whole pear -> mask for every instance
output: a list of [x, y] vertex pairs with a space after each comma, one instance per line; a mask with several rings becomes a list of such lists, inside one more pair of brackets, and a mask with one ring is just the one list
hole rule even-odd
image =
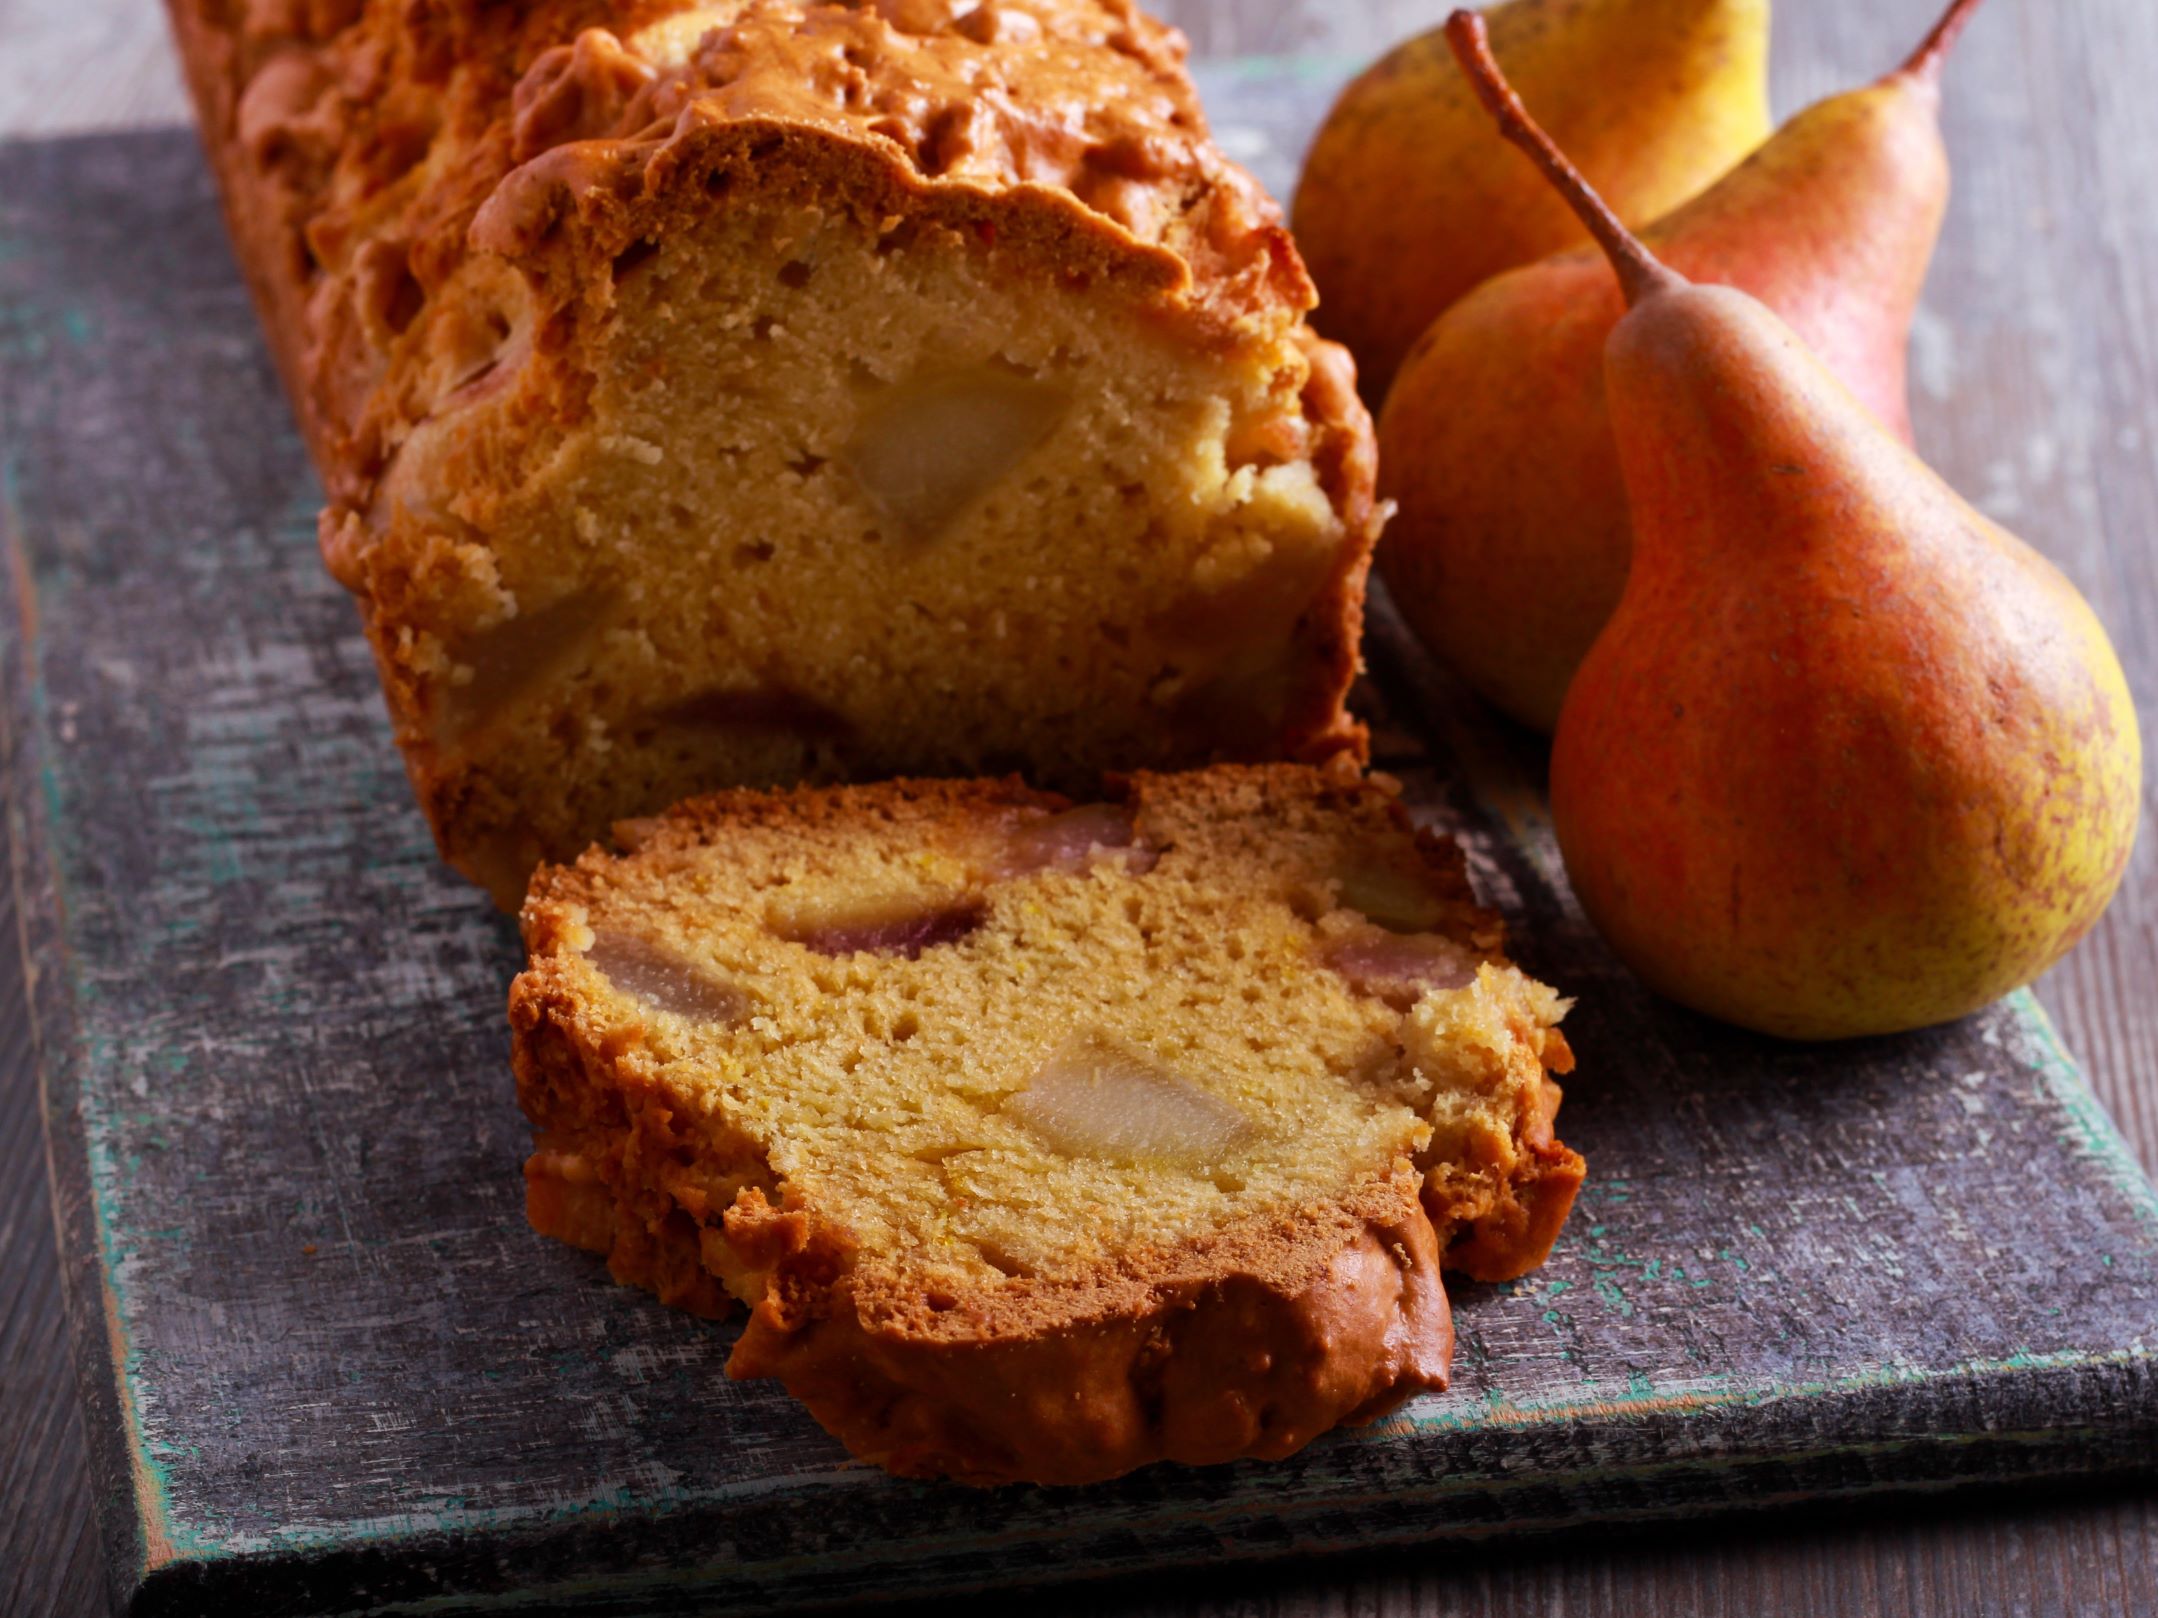
[[1631, 237], [1507, 93], [1468, 12], [1448, 24], [1511, 139], [1531, 150], [1590, 223], [1616, 268], [1630, 308], [1608, 339], [1606, 391], [1634, 521], [1635, 561], [1616, 611], [1584, 662], [1562, 710], [1550, 772], [1553, 820], [1577, 895], [1616, 952], [1654, 988], [1701, 1011], [1770, 1034], [1815, 1040], [1891, 1032], [1959, 1017], [2046, 970], [2098, 919], [2123, 876], [2136, 826], [2142, 764], [2136, 718], [2118, 659], [2090, 608], [2050, 563], [1966, 504], [1873, 416], [1763, 303], [1733, 288], [1692, 285]]
[[[1489, 700], [1523, 723], [1550, 732], [1572, 675], [1619, 599], [1632, 546], [1628, 507], [1604, 400], [1603, 346], [1626, 307], [1602, 254], [1591, 246], [1489, 280], [1434, 321], [1401, 368], [1380, 419], [1383, 492], [1399, 504], [1378, 561], [1395, 601], [1420, 636]], [[1955, 0], [1908, 62], [1876, 83], [1817, 103], [1796, 116], [1725, 178], [1640, 233], [1660, 260], [1693, 280], [1740, 286], [1775, 310], [1891, 431], [1909, 442], [1906, 361], [1909, 331], [1946, 207], [1950, 172], [1939, 123], [1941, 65], [1978, 0]]]
[[[1366, 399], [1381, 401], [1401, 360], [1432, 319], [1488, 276], [1584, 241], [1585, 233], [1565, 206], [1489, 138], [1487, 122], [1437, 29], [1402, 43], [1348, 86], [1323, 124], [1305, 164], [1293, 205], [1293, 228], [1322, 300], [1316, 323], [1355, 354]], [[1488, 14], [1498, 56], [1626, 219], [1650, 220], [1699, 191], [1755, 147], [1771, 129], [1767, 98], [1768, 0], [1507, 0]]]

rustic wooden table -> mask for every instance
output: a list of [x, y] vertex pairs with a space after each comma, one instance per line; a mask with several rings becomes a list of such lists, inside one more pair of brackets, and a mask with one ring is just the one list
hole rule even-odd
[[[2054, 556], [2088, 593], [2120, 643], [2144, 715], [2158, 714], [2158, 219], [2158, 102], [2143, 89], [2158, 73], [2158, 9], [2145, 0], [1993, 0], [1951, 68], [1947, 118], [1959, 188], [1914, 345], [1915, 407], [1922, 446], [1960, 487]], [[2158, 1487], [2058, 1498], [1968, 1501], [1847, 1518], [1741, 1524], [1556, 1548], [1394, 1557], [1040, 1602], [1050, 1610], [1275, 1614], [1926, 1612], [2158, 1612]], [[0, 1615], [91, 1614], [104, 1603], [55, 1264], [11, 886], [0, 884]], [[158, 10], [137, 0], [0, 0], [0, 138], [179, 122], [186, 116]], [[2158, 838], [2147, 834], [2124, 892], [2099, 931], [2040, 990], [2147, 1169], [2158, 1165]], [[1441, 0], [1173, 0], [1159, 4], [1207, 54], [1324, 50], [1355, 53], [1437, 19]], [[1787, 110], [1892, 62], [1928, 22], [1934, 0], [1783, 0], [1776, 35], [1778, 108]]]

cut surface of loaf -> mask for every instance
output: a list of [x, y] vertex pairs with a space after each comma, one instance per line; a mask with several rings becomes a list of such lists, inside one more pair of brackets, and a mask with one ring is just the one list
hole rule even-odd
[[527, 1208], [540, 1231], [607, 1255], [615, 1277], [702, 1313], [752, 1307], [729, 1370], [778, 1378], [854, 1453], [898, 1472], [979, 1482], [1092, 1482], [1162, 1459], [1198, 1463], [1287, 1454], [1337, 1424], [1367, 1420], [1444, 1379], [1452, 1334], [1439, 1270], [1508, 1279], [1543, 1260], [1579, 1184], [1582, 1160], [1554, 1139], [1563, 1002], [1504, 960], [1499, 923], [1475, 903], [1454, 845], [1416, 833], [1390, 793], [1346, 771], [1279, 765], [1131, 776], [1106, 799], [1077, 804], [1009, 782], [919, 782], [711, 796], [633, 829], [634, 851], [541, 870], [522, 915], [530, 961], [510, 997], [520, 1099], [535, 1128]]
[[1362, 734], [1341, 707], [1355, 664], [1363, 578], [1375, 529], [1371, 435], [1344, 355], [1304, 329], [1312, 289], [1271, 202], [1211, 145], [1175, 36], [1117, 0], [884, 0], [866, 5], [599, 0], [243, 6], [172, 0], [177, 33], [245, 264], [329, 491], [324, 555], [361, 602], [409, 772], [447, 859], [513, 906], [535, 861], [572, 857], [611, 824], [713, 786], [1022, 768], [1043, 784], [1083, 788], [1106, 769], [1361, 752]]

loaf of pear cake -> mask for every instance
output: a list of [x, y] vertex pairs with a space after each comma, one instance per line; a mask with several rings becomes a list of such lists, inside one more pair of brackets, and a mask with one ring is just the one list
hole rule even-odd
[[1374, 523], [1372, 441], [1345, 356], [1304, 329], [1314, 293], [1272, 202], [1212, 145], [1174, 34], [1119, 0], [735, 0], [172, 0], [176, 31], [241, 258], [329, 495], [319, 530], [329, 567], [359, 598], [411, 778], [447, 859], [513, 906], [536, 860], [572, 857], [612, 822], [717, 786], [1022, 769], [1039, 783], [1084, 789], [1106, 768], [1357, 753], [1363, 736], [1344, 713]]
[[530, 958], [509, 1003], [520, 1097], [536, 1135], [526, 1173], [530, 1219], [540, 1231], [606, 1255], [615, 1277], [706, 1315], [749, 1306], [730, 1372], [778, 1379], [855, 1454], [899, 1473], [976, 1482], [1094, 1482], [1151, 1462], [1276, 1457], [1445, 1382], [1452, 1334], [1441, 1269], [1491, 1281], [1521, 1275], [1544, 1259], [1581, 1179], [1582, 1160], [1554, 1138], [1564, 1002], [1505, 959], [1499, 922], [1473, 900], [1456, 847], [1415, 831], [1391, 794], [1348, 770], [1276, 765], [1137, 775], [1081, 805], [1009, 782], [920, 782], [719, 793], [624, 831], [629, 850], [541, 869], [521, 917]]

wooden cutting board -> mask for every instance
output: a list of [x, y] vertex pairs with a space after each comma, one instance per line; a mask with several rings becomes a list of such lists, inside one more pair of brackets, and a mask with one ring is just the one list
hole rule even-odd
[[[854, 1464], [775, 1388], [723, 1377], [733, 1331], [670, 1313], [525, 1228], [502, 999], [518, 959], [510, 926], [437, 866], [390, 742], [354, 613], [314, 555], [315, 487], [262, 353], [191, 137], [174, 131], [0, 150], [0, 615], [9, 791], [66, 1267], [114, 1589], [134, 1610], [733, 1612], [1598, 1524], [2148, 1467], [2158, 1447], [2158, 1201], [2028, 996], [1941, 1032], [1820, 1049], [1779, 1046], [1720, 1029], [1644, 996], [1599, 948], [1566, 890], [1533, 780], [1534, 748], [1455, 698], [1381, 612], [1375, 635], [1382, 762], [1406, 775], [1422, 814], [1461, 833], [1528, 966], [1580, 996], [1564, 1128], [1592, 1175], [1550, 1265], [1518, 1284], [1460, 1289], [1455, 1389], [1277, 1465], [1149, 1472], [1090, 1491], [980, 1491], [898, 1482]], [[1242, 64], [1208, 85], [1226, 139], [1274, 181], [1331, 75], [1299, 64]]]

